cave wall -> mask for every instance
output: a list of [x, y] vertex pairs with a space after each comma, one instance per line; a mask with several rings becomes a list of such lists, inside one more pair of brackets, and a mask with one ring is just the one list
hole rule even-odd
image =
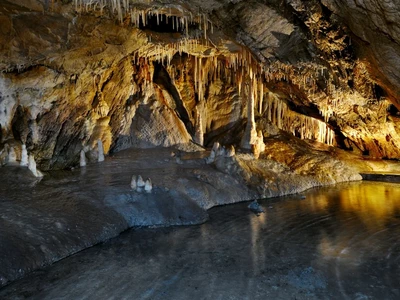
[[352, 1], [255, 1], [187, 1], [183, 4], [160, 1], [130, 1], [129, 9], [124, 8], [122, 0], [116, 8], [107, 0], [104, 7], [93, 5], [100, 1], [12, 1], [0, 0], [0, 29], [0, 160], [5, 164], [10, 146], [18, 151], [24, 143], [43, 169], [60, 168], [76, 165], [79, 161], [79, 153], [83, 148], [88, 158], [95, 160], [97, 140], [102, 140], [106, 153], [132, 147], [168, 146], [193, 142], [206, 146], [217, 140], [230, 144], [239, 142], [238, 134], [246, 122], [249, 98], [254, 97], [254, 112], [257, 122], [265, 119], [298, 137], [312, 139], [376, 158], [399, 158], [398, 117], [398, 74], [395, 63], [399, 54], [396, 4], [389, 2], [382, 6], [372, 0], [356, 6]]

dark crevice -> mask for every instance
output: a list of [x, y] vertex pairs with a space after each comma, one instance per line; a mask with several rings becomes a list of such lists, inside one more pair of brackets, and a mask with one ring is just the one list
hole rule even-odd
[[388, 108], [388, 113], [392, 116], [397, 116], [397, 118], [400, 114], [400, 113], [398, 109], [395, 105], [391, 104], [390, 104]]
[[12, 129], [13, 135], [15, 140], [20, 142], [25, 143], [27, 137], [28, 131], [28, 125], [27, 114], [22, 106], [18, 106], [14, 115], [12, 122]]
[[386, 94], [382, 87], [376, 84], [374, 84], [373, 89], [374, 95], [377, 100], [382, 100], [380, 99], [386, 96]]
[[318, 108], [315, 104], [311, 103], [310, 104], [309, 106], [301, 105], [303, 106], [297, 105], [291, 102], [287, 102], [287, 104], [290, 109], [291, 110], [300, 114], [317, 119], [321, 121], [324, 121], [324, 119], [321, 115]]
[[154, 62], [154, 69], [153, 82], [158, 85], [163, 89], [168, 92], [174, 101], [175, 105], [175, 111], [177, 115], [183, 122], [189, 134], [193, 136], [194, 134], [194, 127], [190, 120], [189, 115], [177, 90], [175, 86], [172, 82], [170, 77], [168, 73], [161, 63]]
[[111, 72], [111, 73], [102, 84], [101, 87], [101, 91], [103, 92], [105, 87], [111, 80], [113, 78], [114, 72]]
[[164, 33], [183, 32], [184, 28], [178, 18], [174, 16], [168, 16], [161, 14], [157, 15], [148, 15], [146, 19], [146, 24], [144, 24], [142, 19], [140, 18], [139, 24], [139, 28], [143, 30], [150, 30], [155, 32]]

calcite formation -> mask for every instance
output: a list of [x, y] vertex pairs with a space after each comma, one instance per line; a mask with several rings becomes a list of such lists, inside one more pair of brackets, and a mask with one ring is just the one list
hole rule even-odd
[[26, 166], [24, 167], [28, 166], [28, 153], [26, 147], [26, 146], [24, 143], [22, 146], [21, 156], [20, 165], [22, 166]]
[[94, 0], [54, 1], [3, 1], [0, 8], [0, 149], [1, 157], [6, 157], [14, 146], [17, 160], [21, 162], [22, 144], [34, 156], [40, 168], [45, 170], [70, 167], [81, 164], [81, 152], [85, 151], [88, 161], [102, 160], [101, 149], [106, 154], [131, 147], [148, 147], [180, 145], [192, 142], [208, 148], [216, 141], [262, 154], [264, 140], [270, 136], [265, 123], [272, 124], [296, 138], [312, 140], [374, 158], [399, 159], [398, 108], [400, 79], [395, 68], [400, 53], [397, 9], [399, 4], [390, 0], [381, 5], [374, 1], [366, 1], [360, 6], [351, 1], [301, 1], [258, 1], [198, 0], [182, 1]]

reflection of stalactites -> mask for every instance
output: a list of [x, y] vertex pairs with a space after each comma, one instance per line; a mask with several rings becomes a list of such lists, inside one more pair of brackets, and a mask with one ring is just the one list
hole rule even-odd
[[187, 39], [189, 36], [189, 26], [191, 25], [198, 24], [199, 30], [203, 32], [203, 37], [206, 43], [207, 42], [208, 36], [208, 32], [213, 33], [213, 23], [209, 20], [205, 14], [199, 14], [196, 16], [189, 12], [185, 12], [179, 9], [178, 11], [172, 12], [170, 8], [168, 11], [164, 8], [160, 9], [156, 9], [151, 7], [146, 9], [138, 9], [135, 7], [128, 9], [123, 13], [130, 16], [130, 21], [132, 25], [138, 28], [142, 26], [145, 27], [149, 24], [151, 18], [155, 18], [157, 26], [161, 26], [161, 21], [164, 20], [167, 24], [171, 21], [170, 25], [173, 31], [179, 32], [183, 32]]

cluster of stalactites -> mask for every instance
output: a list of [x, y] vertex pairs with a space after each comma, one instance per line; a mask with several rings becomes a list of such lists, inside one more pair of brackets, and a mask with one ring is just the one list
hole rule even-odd
[[207, 33], [209, 32], [213, 33], [213, 23], [209, 20], [205, 14], [199, 14], [195, 16], [191, 13], [187, 15], [180, 11], [178, 12], [174, 12], [170, 9], [152, 9], [154, 8], [146, 9], [138, 9], [135, 7], [130, 9], [129, 13], [132, 25], [139, 28], [141, 24], [145, 28], [149, 22], [149, 18], [156, 18], [157, 25], [160, 25], [163, 21], [167, 24], [171, 21], [172, 29], [178, 32], [184, 32], [187, 39], [189, 36], [189, 26], [196, 24], [203, 33], [204, 40], [207, 40]]
[[130, 4], [148, 4], [153, 0], [74, 0], [74, 5], [76, 10], [81, 12], [84, 11], [99, 11], [102, 13], [107, 6], [112, 12], [117, 14], [120, 20], [122, 21], [124, 15], [128, 13], [130, 8]]
[[[143, 59], [142, 56], [146, 56], [145, 60], [146, 64], [153, 60], [163, 64], [170, 73], [172, 79], [175, 79], [175, 69], [171, 64], [172, 59], [176, 53], [186, 53], [192, 61], [193, 69], [194, 88], [200, 102], [204, 100], [204, 92], [209, 85], [216, 81], [222, 80], [228, 84], [237, 87], [238, 94], [244, 98], [249, 97], [253, 98], [254, 107], [250, 108], [258, 111], [259, 115], [263, 115], [279, 128], [303, 139], [310, 139], [331, 145], [334, 143], [334, 132], [325, 122], [303, 115], [294, 112], [290, 110], [284, 101], [276, 97], [264, 97], [267, 91], [266, 82], [273, 79], [278, 80], [259, 65], [249, 51], [244, 48], [239, 52], [227, 54], [223, 53], [206, 56], [187, 54], [190, 53], [196, 53], [196, 49], [201, 46], [197, 40], [185, 39], [177, 43], [173, 43], [166, 45], [154, 45], [151, 49], [139, 50], [137, 54], [137, 59]], [[327, 111], [323, 106], [321, 112], [327, 121], [329, 117], [333, 112], [334, 106]], [[151, 84], [151, 75], [149, 70], [148, 79], [147, 84]], [[183, 80], [185, 74], [181, 71], [179, 77]], [[307, 79], [303, 81], [305, 86], [311, 82]], [[290, 74], [289, 68], [287, 73]]]
[[[329, 121], [330, 117], [334, 116], [335, 112], [343, 99], [345, 93], [336, 87], [332, 80], [332, 78], [328, 76], [328, 70], [323, 66], [313, 63], [300, 63], [296, 66], [286, 64], [279, 62], [274, 62], [264, 69], [266, 81], [284, 81], [296, 85], [304, 91], [307, 91], [311, 101], [318, 104], [320, 114], [324, 119], [325, 123]], [[317, 80], [324, 80], [325, 89], [322, 91], [317, 85]]]
[[145, 28], [149, 22], [149, 20], [155, 17], [158, 25], [164, 22], [172, 22], [172, 29], [178, 32], [184, 32], [188, 38], [189, 34], [189, 26], [193, 24], [197, 24], [199, 28], [203, 33], [203, 37], [207, 40], [207, 33], [211, 31], [213, 34], [213, 25], [212, 23], [205, 14], [199, 14], [193, 15], [190, 11], [186, 12], [178, 6], [165, 6], [161, 8], [152, 6], [143, 8], [143, 4], [149, 4], [151, 0], [144, 0], [140, 1], [136, 0], [131, 1], [127, 0], [74, 0], [75, 8], [78, 12], [87, 11], [100, 11], [102, 14], [107, 7], [114, 15], [116, 15], [121, 23], [124, 21], [124, 18], [129, 17], [130, 21], [132, 25], [139, 28], [141, 24]]
[[289, 109], [286, 103], [273, 95], [270, 95], [267, 99], [265, 106], [265, 110], [268, 120], [279, 128], [303, 139], [309, 139], [330, 145], [334, 144], [335, 133], [326, 123], [317, 119], [297, 113]]

